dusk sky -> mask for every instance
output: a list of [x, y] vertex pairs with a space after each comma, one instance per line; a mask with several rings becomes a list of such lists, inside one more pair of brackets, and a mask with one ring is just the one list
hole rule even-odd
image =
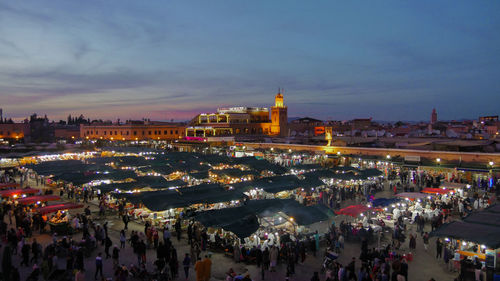
[[476, 118], [481, 115], [498, 115], [500, 100], [500, 1], [259, 1], [177, 1], [145, 0], [125, 1], [14, 0], [0, 2], [0, 107], [8, 117], [23, 118], [34, 112], [47, 115], [51, 119], [65, 119], [68, 114], [83, 114], [89, 118], [116, 119], [188, 120], [198, 113], [214, 111], [221, 106], [271, 106], [279, 86], [285, 89], [285, 104], [289, 106], [288, 116], [304, 116], [337, 120], [372, 117], [376, 120], [428, 120], [433, 107], [437, 108], [439, 119]]

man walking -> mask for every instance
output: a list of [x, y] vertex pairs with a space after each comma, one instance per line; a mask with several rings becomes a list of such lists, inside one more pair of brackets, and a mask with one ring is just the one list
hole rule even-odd
[[96, 269], [94, 278], [97, 280], [97, 275], [100, 274], [101, 278], [103, 277], [103, 273], [102, 272], [103, 268], [102, 253], [98, 253], [98, 255], [95, 260]]

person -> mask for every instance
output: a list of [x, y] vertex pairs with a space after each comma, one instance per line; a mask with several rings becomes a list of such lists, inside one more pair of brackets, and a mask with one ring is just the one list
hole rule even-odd
[[36, 264], [38, 260], [38, 256], [40, 253], [40, 249], [41, 247], [39, 243], [38, 245], [36, 238], [34, 238], [33, 241], [31, 248], [33, 255], [33, 256], [30, 262], [32, 262], [34, 261]]
[[314, 272], [313, 277], [312, 276], [311, 281], [320, 281], [319, 277], [319, 273], [318, 272]]
[[101, 278], [103, 277], [103, 273], [102, 272], [103, 268], [102, 253], [98, 253], [98, 254], [95, 260], [96, 269], [94, 278], [97, 279], [97, 275], [100, 274]]
[[128, 230], [128, 224], [130, 220], [130, 217], [129, 219], [128, 214], [124, 214], [126, 215], [123, 215], [122, 219], [124, 224], [124, 230]]
[[195, 269], [196, 275], [196, 281], [204, 281], [203, 279], [204, 275], [204, 271], [203, 264], [201, 260], [201, 258], [197, 258], [199, 259], [196, 261], [194, 269]]
[[416, 248], [416, 239], [414, 235], [412, 234], [410, 234], [409, 244], [409, 248], [412, 250], [415, 250]]
[[273, 246], [270, 251], [269, 255], [270, 263], [270, 271], [274, 272], [276, 268], [278, 256], [278, 249], [274, 246]]
[[350, 281], [351, 280], [356, 280], [355, 267], [355, 262], [356, 258], [354, 257], [353, 257], [350, 263], [346, 266], [346, 270], [348, 274], [347, 275]]
[[75, 281], [85, 281], [85, 270], [83, 269], [79, 269], [75, 274]]
[[120, 250], [119, 249], [115, 244], [112, 252], [113, 266], [113, 268], [117, 268], [119, 264], [119, 254]]
[[443, 245], [440, 239], [438, 238], [436, 241], [436, 258], [441, 258], [442, 254], [442, 249]]
[[205, 255], [205, 259], [202, 261], [203, 267], [203, 281], [209, 281], [211, 277], [211, 268], [212, 262], [208, 256], [209, 255]]
[[110, 238], [108, 237], [110, 236], [106, 236], [105, 239], [105, 247], [106, 259], [110, 257], [111, 256], [109, 252], [110, 247], [112, 246], [112, 242]]
[[126, 235], [124, 230], [121, 230], [120, 233], [120, 248], [123, 248], [121, 249], [125, 248], [126, 239]]
[[482, 264], [479, 260], [477, 256], [474, 259], [475, 281], [481, 281], [482, 265]]
[[29, 256], [31, 248], [29, 244], [27, 243], [26, 243], [22, 246], [21, 251], [22, 255], [23, 259], [22, 258], [21, 267], [24, 263], [25, 266], [29, 266]]
[[429, 236], [427, 232], [425, 232], [423, 236], [422, 235], [425, 252], [426, 251], [428, 250], [429, 240]]
[[187, 279], [188, 281], [189, 269], [191, 264], [191, 260], [188, 253], [187, 254], [186, 252], [185, 257], [183, 261], [183, 266], [185, 274], [186, 281]]

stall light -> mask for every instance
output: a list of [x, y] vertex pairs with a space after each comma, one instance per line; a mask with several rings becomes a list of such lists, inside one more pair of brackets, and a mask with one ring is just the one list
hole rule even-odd
[[38, 200], [36, 204], [41, 204], [40, 200], [39, 202]]
[[485, 249], [487, 247], [485, 245], [481, 245], [481, 249]]
[[494, 166], [494, 162], [492, 161], [490, 161], [489, 164], [490, 166]]
[[388, 208], [384, 208], [384, 211], [388, 211]]
[[393, 209], [394, 208], [397, 207], [393, 204], [391, 205]]
[[441, 161], [441, 159], [440, 158], [436, 158], [436, 162], [440, 163]]
[[463, 243], [462, 241], [462, 245], [465, 246], [468, 244], [464, 241]]
[[277, 231], [275, 234], [277, 237], [279, 235]]
[[364, 216], [362, 212], [360, 215], [360, 216]]
[[292, 221], [293, 223], [294, 219], [293, 217], [292, 217], [290, 217], [290, 221]]
[[15, 194], [14, 193], [13, 198], [17, 198], [18, 196], [19, 195]]
[[451, 240], [449, 238], [445, 238], [445, 241], [449, 242]]
[[387, 159], [391, 159], [391, 156], [389, 155], [386, 156]]

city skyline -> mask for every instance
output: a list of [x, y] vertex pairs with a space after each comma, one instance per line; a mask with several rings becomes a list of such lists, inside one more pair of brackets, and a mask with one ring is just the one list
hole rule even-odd
[[314, 5], [299, 1], [278, 1], [270, 3], [239, 3], [224, 1], [168, 2], [149, 2], [117, 1], [85, 3], [62, 1], [7, 1], [0, 4], [0, 103], [5, 116], [20, 120], [35, 112], [53, 119], [64, 119], [70, 114], [83, 114], [87, 117], [117, 120], [148, 118], [152, 120], [188, 120], [201, 112], [210, 112], [225, 106], [271, 106], [278, 87], [285, 88], [285, 103], [289, 109], [289, 116], [337, 120], [372, 117], [376, 120], [429, 120], [432, 108], [436, 108], [440, 120], [475, 119], [481, 115], [499, 115], [494, 98], [499, 96], [500, 56], [499, 51], [500, 3], [459, 1], [404, 3], [395, 1], [382, 4], [318, 2]]

